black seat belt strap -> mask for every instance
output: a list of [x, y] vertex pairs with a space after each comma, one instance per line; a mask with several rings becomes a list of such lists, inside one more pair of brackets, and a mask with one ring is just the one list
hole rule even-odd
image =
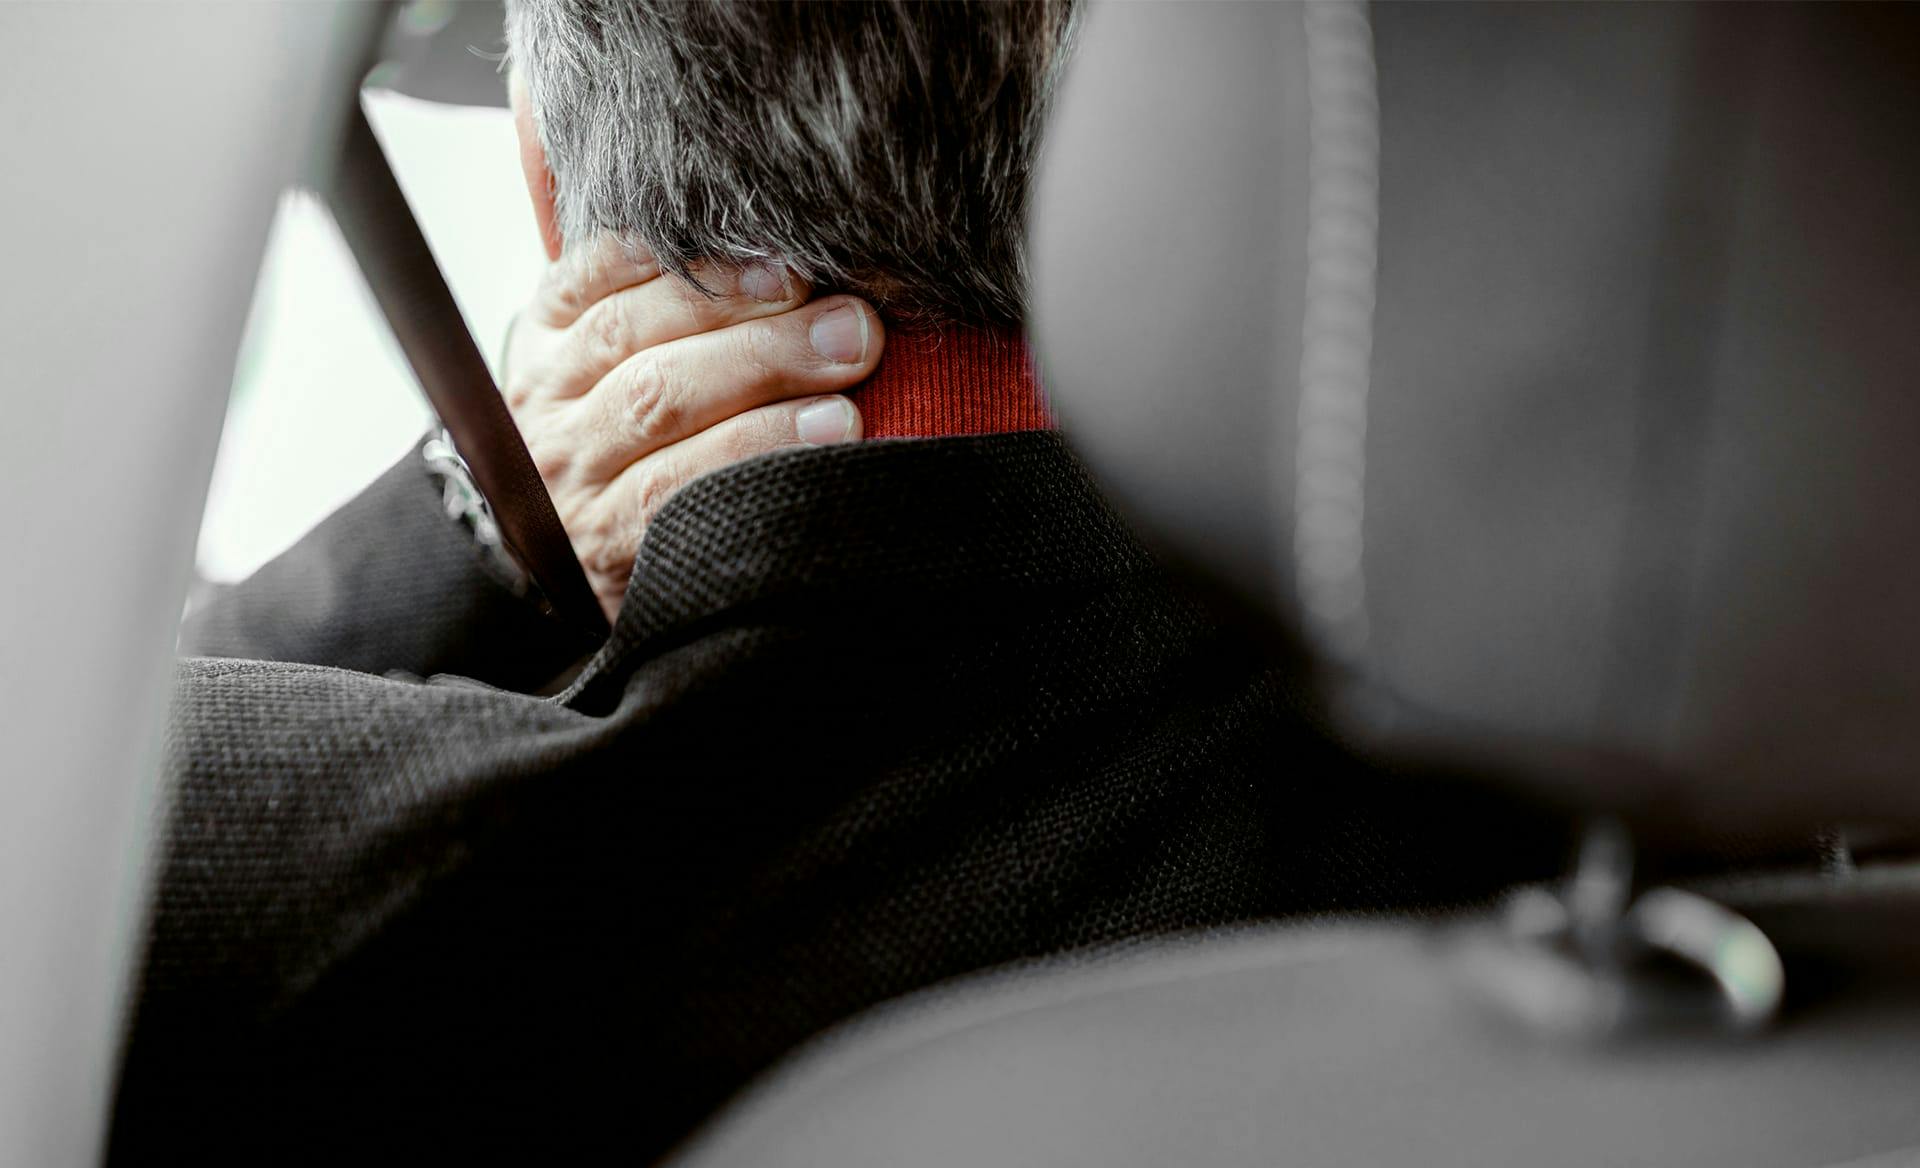
[[356, 101], [343, 129], [340, 156], [325, 193], [337, 223], [423, 390], [491, 508], [505, 546], [533, 580], [558, 618], [582, 631], [604, 638], [609, 628], [529, 452], [454, 299], [366, 117]]

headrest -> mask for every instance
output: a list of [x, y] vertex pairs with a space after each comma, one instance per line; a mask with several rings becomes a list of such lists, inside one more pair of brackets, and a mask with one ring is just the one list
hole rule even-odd
[[1320, 663], [1332, 709], [1354, 734], [1385, 749], [1468, 756], [1572, 802], [1733, 829], [1794, 828], [1818, 819], [1920, 819], [1920, 327], [1920, 234], [1911, 223], [1920, 199], [1920, 11], [1903, 7], [1124, 4], [1089, 11], [1050, 133], [1032, 228], [1039, 360], [1065, 428], [1112, 493], [1168, 555], [1260, 613]]

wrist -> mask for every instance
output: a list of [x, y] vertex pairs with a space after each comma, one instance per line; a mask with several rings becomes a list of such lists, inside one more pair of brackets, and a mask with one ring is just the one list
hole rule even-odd
[[443, 511], [449, 519], [461, 525], [470, 535], [486, 574], [517, 597], [530, 597], [535, 591], [531, 578], [506, 547], [489, 504], [474, 482], [470, 470], [443, 428], [430, 436], [420, 448], [429, 476], [441, 490]]

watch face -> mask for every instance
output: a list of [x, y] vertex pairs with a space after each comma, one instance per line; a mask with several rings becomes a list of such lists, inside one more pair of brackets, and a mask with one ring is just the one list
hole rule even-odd
[[460, 456], [451, 439], [444, 430], [422, 443], [422, 453], [430, 476], [441, 486], [443, 509], [450, 520], [460, 523], [473, 539], [491, 576], [518, 596], [529, 596], [537, 592], [530, 575], [505, 546], [491, 507], [483, 492], [473, 481], [469, 467]]

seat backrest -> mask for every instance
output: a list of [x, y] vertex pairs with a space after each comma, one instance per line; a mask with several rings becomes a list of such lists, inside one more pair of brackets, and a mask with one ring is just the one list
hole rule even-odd
[[279, 191], [295, 177], [323, 93], [349, 93], [336, 38], [376, 8], [357, 5], [6, 5], [0, 6], [0, 39], [10, 50], [0, 89], [9, 160], [0, 169], [0, 304], [6, 340], [0, 403], [0, 530], [7, 540], [0, 581], [0, 1068], [0, 1164], [79, 1165], [98, 1160], [122, 1003], [140, 923], [171, 650], [191, 568], [194, 537], [253, 282]]
[[873, 1168], [1043, 1164], [1058, 1168], [1253, 1168], [1417, 1165], [1421, 1168], [1508, 1168], [1683, 1164], [1753, 1168], [1818, 1168], [1906, 1150], [1879, 1165], [1920, 1159], [1920, 998], [1841, 1004], [1759, 1040], [1683, 1034], [1605, 1048], [1546, 1043], [1503, 1026], [1473, 1005], [1442, 944], [1406, 928], [1318, 925], [1251, 929], [1094, 961], [1084, 957], [998, 973], [899, 1002], [822, 1039], [736, 1101], [669, 1162], [676, 1168]]

